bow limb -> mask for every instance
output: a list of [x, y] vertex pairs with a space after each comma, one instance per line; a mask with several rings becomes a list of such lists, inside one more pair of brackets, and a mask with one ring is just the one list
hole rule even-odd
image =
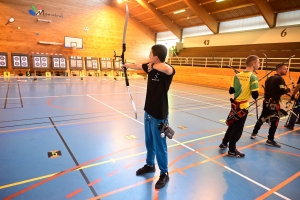
[[[218, 67], [220, 67], [221, 69], [223, 68], [219, 65], [219, 61], [214, 58], [212, 53], [211, 51], [211, 56], [213, 60], [217, 63]], [[225, 66], [226, 66], [232, 69], [232, 71], [233, 69], [236, 74], [237, 74], [240, 72], [231, 66], [225, 64]], [[224, 72], [223, 71], [223, 73], [224, 73]]]
[[[294, 90], [296, 87], [293, 79], [290, 73], [290, 64], [289, 62], [288, 68], [290, 83], [292, 86]], [[290, 61], [290, 60], [289, 59], [289, 61]]]
[[[123, 37], [122, 52], [121, 57], [122, 61], [123, 66], [125, 63], [125, 56], [124, 56], [126, 49], [126, 34], [127, 28], [129, 17], [129, 11], [128, 6], [125, 2], [126, 10], [126, 17], [124, 26]], [[129, 82], [127, 74], [127, 68], [125, 67], [123, 67], [125, 79], [125, 81], [128, 93], [129, 93], [133, 109], [134, 109], [135, 115], [135, 119], [137, 119], [137, 113], [135, 104], [133, 99], [132, 96], [130, 89]]]
[[279, 67], [283, 65], [286, 61], [288, 61], [296, 55], [293, 55], [291, 56], [287, 59], [281, 63], [276, 65], [277, 66], [273, 69], [260, 79], [259, 80], [258, 82], [262, 80], [270, 74]]
[[268, 79], [268, 59], [267, 55], [263, 53], [265, 57], [266, 61], [266, 75]]

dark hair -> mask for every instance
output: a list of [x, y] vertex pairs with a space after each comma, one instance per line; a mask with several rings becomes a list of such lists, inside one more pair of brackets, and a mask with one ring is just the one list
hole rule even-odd
[[153, 56], [157, 56], [161, 62], [164, 62], [167, 55], [167, 49], [164, 45], [158, 44], [155, 45], [151, 47]]
[[287, 64], [283, 64], [285, 63], [281, 64], [280, 65], [276, 67], [276, 71], [277, 71], [283, 67], [284, 66], [288, 67]]
[[246, 64], [247, 66], [251, 66], [253, 61], [257, 61], [255, 60], [259, 59], [259, 57], [255, 55], [252, 55], [248, 56], [246, 60]]

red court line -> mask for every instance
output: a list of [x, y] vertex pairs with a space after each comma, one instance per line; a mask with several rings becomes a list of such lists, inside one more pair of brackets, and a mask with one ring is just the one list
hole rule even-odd
[[143, 145], [145, 144], [141, 144], [121, 150], [105, 155], [94, 159], [86, 162], [77, 166], [70, 168], [55, 175], [45, 179], [32, 185], [17, 192], [3, 199], [5, 200], [9, 200], [24, 193], [37, 187], [54, 179], [66, 174], [75, 170], [79, 168], [90, 164], [94, 162], [98, 161], [102, 159], [118, 153], [123, 152], [126, 150], [138, 147]]
[[80, 188], [76, 190], [66, 196], [66, 198], [70, 198], [81, 192], [82, 192], [82, 188]]
[[[129, 149], [134, 148], [138, 146], [144, 145], [145, 144], [142, 144], [127, 148], [126, 149], [111, 153], [106, 155], [92, 160], [69, 169], [65, 171], [59, 173], [51, 177], [45, 179], [41, 181], [19, 191], [5, 198], [4, 200], [9, 200], [39, 186], [56, 178], [70, 172], [75, 170], [79, 168], [89, 164], [102, 159], [109, 156], [123, 151]], [[195, 163], [187, 166], [180, 169], [181, 171], [198, 165], [205, 163], [209, 161], [213, 161], [213, 160], [218, 158], [223, 157], [228, 154], [224, 153], [226, 154], [219, 155], [212, 158], [210, 158], [201, 162]], [[148, 182], [153, 180], [155, 178], [151, 178], [151, 180], [147, 180], [133, 184], [137, 186]], [[263, 142], [263, 139], [262, 141], [256, 142], [241, 148], [242, 149], [248, 148], [256, 144]], [[281, 136], [300, 129], [300, 128], [299, 128], [292, 131], [285, 132], [281, 134], [277, 135], [280, 136]], [[118, 189], [118, 192], [120, 191], [127, 190], [123, 188], [132, 188], [133, 187], [130, 187], [133, 185]], [[170, 172], [169, 174], [173, 173], [177, 173], [175, 171], [174, 172]], [[118, 193], [116, 192], [112, 191], [114, 193]]]
[[[227, 153], [223, 153], [225, 154], [218, 155], [211, 158], [207, 157], [209, 156], [204, 156], [208, 158], [207, 159], [202, 161], [191, 164], [181, 168], [176, 168], [176, 170], [169, 172], [169, 175], [176, 173], [178, 173], [190, 168], [203, 164], [207, 162], [211, 161], [223, 167], [225, 166], [225, 165], [215, 160], [216, 159], [226, 156], [227, 156]], [[158, 177], [152, 177], [154, 178], [150, 178], [143, 181], [138, 182], [134, 184], [129, 185], [122, 188], [117, 189], [88, 199], [89, 200], [96, 200], [121, 192], [126, 190], [149, 182], [154, 180], [154, 179]], [[251, 147], [257, 144], [261, 143], [265, 141], [265, 139], [258, 141], [246, 146], [239, 148], [242, 149], [246, 149]], [[294, 131], [289, 131], [276, 135], [279, 136], [285, 135], [287, 134]], [[189, 154], [190, 153], [186, 153], [186, 155], [189, 155], [196, 152], [192, 152]], [[300, 128], [293, 130], [299, 130]]]
[[89, 183], [88, 186], [92, 186], [96, 184], [102, 180], [100, 177], [99, 179], [97, 179]]
[[264, 148], [258, 148], [252, 147], [252, 149], [261, 150], [267, 151], [280, 153], [288, 155], [297, 156], [295, 157], [300, 157], [300, 154], [295, 154], [288, 152], [287, 152], [280, 150], [275, 150]]
[[51, 103], [51, 101], [55, 98], [59, 98], [57, 97], [51, 97], [53, 98], [49, 98], [47, 101], [47, 104], [52, 107], [55, 108], [63, 110], [82, 110], [82, 109], [68, 108], [63, 107], [59, 106], [56, 106]]
[[298, 172], [281, 183], [270, 190], [264, 194], [257, 198], [255, 199], [258, 200], [262, 200], [273, 194], [273, 193], [277, 191], [286, 185], [294, 180], [298, 177], [300, 176], [300, 171]]
[[120, 171], [116, 170], [108, 174], [106, 175], [108, 176], [112, 176], [118, 173]]
[[123, 167], [126, 169], [130, 168], [130, 167], [134, 166], [134, 164], [130, 164], [126, 166]]
[[159, 199], [158, 196], [159, 190], [157, 189], [156, 188], [154, 192], [154, 196], [153, 200], [158, 200]]

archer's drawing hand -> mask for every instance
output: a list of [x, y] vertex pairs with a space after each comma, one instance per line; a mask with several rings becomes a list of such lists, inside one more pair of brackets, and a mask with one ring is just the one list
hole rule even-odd
[[149, 73], [152, 69], [153, 71], [153, 65], [155, 64], [151, 63], [148, 63], [148, 71]]

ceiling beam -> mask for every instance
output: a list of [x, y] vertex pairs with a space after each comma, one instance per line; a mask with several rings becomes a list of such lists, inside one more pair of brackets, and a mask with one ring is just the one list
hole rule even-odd
[[148, 13], [148, 11], [143, 11], [145, 12], [141, 12], [135, 15], [132, 15], [132, 17], [134, 17], [142, 15]]
[[176, 0], [178, 1], [174, 1], [170, 3], [165, 4], [159, 7], [156, 7], [156, 9], [159, 9], [170, 6], [171, 5], [181, 2], [183, 1], [181, 0]]
[[216, 2], [216, 0], [211, 0], [201, 3], [199, 3], [199, 5], [203, 5]]
[[[174, 12], [178, 11], [177, 9], [176, 11], [172, 11], [167, 13], [162, 14], [165, 15], [174, 14]], [[188, 10], [189, 8], [190, 7], [186, 7], [186, 8], [179, 9], [182, 10], [185, 9], [183, 10]]]
[[142, 20], [139, 20], [139, 22], [142, 22], [156, 18], [154, 17], [150, 17]]
[[207, 27], [215, 34], [219, 33], [218, 32], [219, 26], [217, 21], [200, 5], [199, 4], [197, 0], [184, 0], [184, 2], [194, 13], [196, 15], [200, 18], [202, 22], [204, 22]]
[[[141, 23], [136, 19], [132, 17], [129, 17], [129, 22], [134, 25], [134, 27], [138, 28], [138, 29], [146, 35], [152, 40], [155, 41], [155, 33], [149, 28], [145, 25]], [[121, 9], [118, 5], [114, 4], [111, 4], [114, 6], [116, 13], [117, 11], [120, 15], [125, 17], [124, 10]]]
[[266, 1], [258, 0], [252, 0], [256, 5], [260, 11], [263, 17], [270, 28], [276, 27], [275, 26], [275, 25], [276, 19], [275, 21], [276, 16], [274, 11], [270, 4]]
[[187, 17], [175, 20], [173, 21], [176, 22], [183, 21], [191, 19], [198, 18], [197, 16], [189, 16], [191, 17]]
[[140, 6], [141, 5], [137, 4], [136, 5], [128, 9], [131, 10]]
[[181, 29], [174, 23], [168, 18], [163, 15], [160, 11], [156, 10], [156, 8], [148, 3], [146, 0], [136, 0], [136, 2], [140, 4], [143, 8], [154, 15], [160, 23], [170, 30], [173, 34], [179, 38], [181, 38]]

